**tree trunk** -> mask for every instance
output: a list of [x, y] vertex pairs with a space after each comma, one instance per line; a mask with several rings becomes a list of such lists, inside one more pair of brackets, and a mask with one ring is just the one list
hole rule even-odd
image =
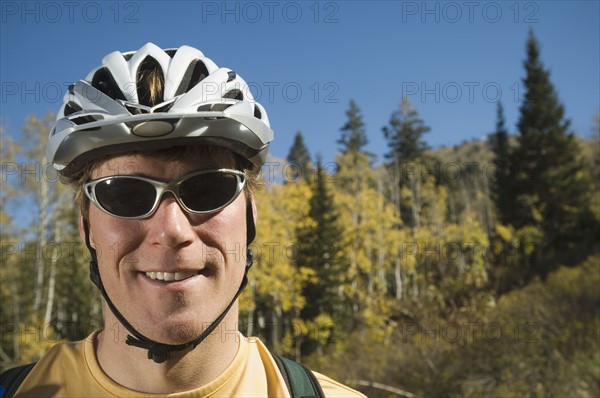
[[36, 229], [37, 241], [39, 246], [36, 249], [36, 254], [35, 265], [36, 273], [35, 294], [33, 308], [33, 315], [35, 319], [38, 319], [38, 312], [40, 308], [44, 286], [44, 276], [45, 268], [43, 252], [47, 244], [46, 235], [49, 219], [48, 213], [49, 197], [49, 185], [45, 178], [40, 178], [39, 193], [40, 202], [38, 224]]
[[[37, 230], [36, 228], [37, 241], [40, 246], [36, 248], [35, 265], [36, 278], [35, 283], [35, 294], [33, 302], [33, 316], [36, 321], [38, 318], [38, 312], [42, 303], [42, 297], [44, 289], [44, 258], [43, 254], [47, 243], [46, 234], [50, 220], [49, 210], [50, 198], [50, 185], [44, 176], [40, 176], [37, 194], [40, 201]], [[46, 164], [46, 156], [41, 157], [42, 164]]]
[[421, 180], [420, 176], [413, 180], [411, 179], [412, 206], [413, 224], [412, 228], [413, 232], [413, 237], [416, 238], [416, 234], [420, 227], [420, 218], [422, 207]]
[[402, 278], [401, 265], [401, 259], [396, 257], [395, 262], [395, 271], [396, 293], [396, 298], [397, 300], [401, 300], [403, 295]]
[[55, 218], [54, 223], [54, 243], [50, 265], [50, 273], [48, 283], [48, 294], [44, 319], [44, 325], [46, 326], [50, 324], [52, 317], [52, 311], [54, 303], [57, 265], [59, 254], [59, 246], [62, 239], [62, 227], [60, 221], [59, 223]]
[[482, 178], [483, 182], [484, 192], [485, 195], [484, 202], [486, 214], [486, 222], [488, 238], [491, 239], [495, 235], [494, 228], [495, 222], [492, 207], [491, 205], [492, 201], [490, 193], [489, 183], [485, 175]]

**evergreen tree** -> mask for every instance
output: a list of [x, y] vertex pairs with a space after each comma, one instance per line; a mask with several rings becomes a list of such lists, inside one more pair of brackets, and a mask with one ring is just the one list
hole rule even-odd
[[344, 126], [340, 129], [342, 133], [341, 137], [337, 142], [343, 146], [336, 157], [337, 172], [336, 177], [337, 187], [342, 191], [356, 196], [365, 186], [374, 185], [375, 176], [371, 167], [371, 159], [372, 155], [364, 149], [368, 142], [366, 135], [364, 123], [359, 109], [354, 100], [350, 100], [350, 109], [346, 113], [348, 119]]
[[[303, 293], [306, 303], [301, 312], [302, 319], [306, 321], [313, 321], [323, 315], [333, 319], [340, 305], [340, 300], [338, 292], [343, 272], [342, 268], [341, 239], [343, 232], [338, 220], [338, 215], [327, 180], [328, 176], [321, 166], [322, 161], [318, 158], [312, 196], [309, 202], [309, 208], [308, 221], [297, 230], [297, 246], [295, 263], [298, 268], [304, 267], [312, 270], [314, 278], [305, 282], [303, 289]], [[319, 346], [313, 341], [308, 341], [303, 346], [303, 354], [307, 354]]]
[[505, 126], [505, 121], [502, 103], [498, 101], [497, 107], [496, 131], [489, 136], [489, 143], [494, 155], [493, 162], [496, 168], [496, 179], [492, 186], [492, 193], [499, 219], [504, 223], [510, 222], [513, 208], [513, 200], [514, 196], [512, 191], [513, 185], [510, 176], [510, 151], [509, 136]]
[[[412, 108], [408, 98], [403, 98], [400, 108], [391, 115], [389, 126], [383, 127], [383, 132], [391, 151], [384, 156], [391, 161], [387, 168], [392, 182], [389, 195], [400, 211], [404, 224], [412, 228], [415, 234], [419, 226], [419, 217], [421, 197], [421, 186], [425, 178], [428, 165], [432, 163], [432, 159], [427, 159], [425, 152], [430, 149], [422, 137], [430, 129], [419, 116], [417, 111]], [[408, 188], [412, 198], [410, 205], [400, 197], [403, 188]]]
[[527, 42], [527, 58], [524, 63], [526, 74], [524, 80], [525, 94], [518, 123], [517, 146], [513, 152], [511, 163], [513, 167], [512, 173], [515, 177], [516, 201], [512, 222], [516, 227], [531, 225], [541, 228], [545, 236], [545, 243], [542, 252], [546, 255], [534, 269], [535, 273], [543, 276], [552, 268], [552, 264], [559, 261], [572, 261], [568, 250], [589, 233], [582, 225], [582, 220], [589, 218], [582, 213], [589, 208], [587, 201], [590, 185], [583, 172], [583, 164], [574, 134], [570, 130], [570, 121], [564, 118], [564, 109], [550, 80], [549, 72], [545, 69], [540, 59], [539, 44], [531, 30]]
[[257, 229], [256, 239], [253, 244], [255, 268], [249, 277], [249, 294], [242, 295], [240, 299], [240, 330], [244, 330], [247, 335], [259, 335], [270, 349], [300, 360], [299, 342], [303, 339], [300, 326], [300, 311], [306, 303], [301, 291], [305, 280], [309, 279], [312, 273], [301, 267], [296, 267], [295, 260], [291, 254], [290, 242], [296, 242], [296, 232], [307, 220], [311, 193], [310, 187], [307, 183], [271, 184], [254, 192], [262, 227]]
[[302, 133], [298, 131], [294, 139], [294, 143], [290, 150], [286, 160], [288, 161], [290, 170], [286, 175], [286, 181], [296, 181], [302, 178], [308, 179], [312, 173], [312, 169], [309, 151], [304, 142]]
[[343, 154], [352, 153], [358, 153], [363, 152], [363, 148], [369, 143], [366, 134], [365, 127], [360, 110], [354, 100], [350, 100], [350, 107], [346, 112], [348, 119], [346, 123], [341, 129], [342, 133], [342, 137], [338, 140], [338, 144], [343, 145], [341, 150]]
[[423, 158], [425, 153], [430, 148], [422, 138], [430, 129], [419, 116], [417, 111], [412, 108], [408, 98], [404, 97], [401, 102], [400, 109], [394, 112], [391, 117], [388, 126], [383, 127], [384, 136], [388, 141], [390, 152], [385, 155], [387, 159], [398, 162], [412, 161]]

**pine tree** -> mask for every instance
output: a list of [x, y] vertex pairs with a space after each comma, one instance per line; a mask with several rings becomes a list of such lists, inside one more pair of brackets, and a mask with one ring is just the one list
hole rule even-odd
[[[304, 284], [303, 291], [306, 303], [301, 312], [302, 319], [310, 322], [324, 315], [332, 319], [338, 311], [340, 299], [338, 293], [342, 274], [341, 238], [343, 232], [338, 220], [338, 215], [328, 183], [328, 176], [321, 166], [322, 160], [318, 159], [312, 197], [309, 202], [310, 207], [307, 222], [297, 230], [297, 246], [295, 263], [298, 268], [303, 267], [312, 269], [314, 277]], [[314, 341], [308, 341], [303, 346], [303, 354], [307, 354], [318, 346]]]
[[368, 144], [368, 141], [362, 116], [359, 108], [353, 99], [350, 102], [350, 107], [346, 112], [348, 119], [347, 123], [341, 128], [342, 136], [337, 142], [342, 146], [341, 150], [343, 154], [352, 153], [359, 153], [364, 151], [364, 147]]
[[301, 322], [300, 311], [305, 302], [302, 292], [304, 281], [311, 278], [311, 271], [296, 265], [292, 254], [296, 239], [296, 232], [307, 220], [311, 193], [309, 185], [303, 181], [296, 183], [267, 185], [264, 189], [258, 189], [254, 193], [262, 227], [257, 229], [256, 239], [252, 245], [255, 267], [249, 276], [249, 294], [241, 295], [240, 308], [241, 329], [248, 335], [260, 335], [271, 350], [288, 355], [292, 358], [300, 359], [299, 343], [303, 337], [297, 324]]
[[360, 110], [354, 100], [350, 100], [350, 109], [346, 113], [348, 119], [344, 126], [340, 129], [342, 133], [341, 137], [337, 142], [343, 146], [336, 157], [336, 163], [337, 169], [336, 180], [338, 189], [351, 195], [355, 196], [366, 187], [375, 185], [375, 175], [371, 166], [371, 161], [372, 155], [364, 149], [368, 142], [364, 124]]
[[492, 186], [492, 193], [499, 219], [504, 223], [510, 222], [513, 208], [513, 181], [510, 176], [510, 151], [509, 136], [506, 128], [503, 107], [501, 102], [497, 102], [497, 109], [496, 128], [489, 138], [489, 143], [494, 155], [493, 162], [496, 169], [496, 178]]
[[290, 171], [286, 173], [286, 181], [297, 181], [302, 178], [307, 179], [312, 175], [312, 169], [310, 155], [308, 149], [305, 144], [302, 133], [298, 131], [294, 139], [294, 143], [290, 150], [286, 160], [288, 161]]
[[[348, 120], [342, 130], [342, 136], [338, 143], [349, 142], [354, 144], [346, 145], [336, 156], [337, 173], [335, 175], [335, 192], [345, 233], [339, 237], [344, 247], [343, 261], [346, 268], [344, 272], [348, 277], [348, 283], [342, 286], [343, 298], [339, 313], [344, 320], [345, 328], [359, 323], [367, 308], [371, 306], [381, 292], [387, 288], [386, 279], [386, 259], [394, 257], [395, 253], [390, 254], [386, 249], [395, 249], [394, 244], [382, 248], [385, 233], [373, 226], [373, 222], [377, 223], [377, 228], [386, 223], [378, 220], [380, 216], [389, 216], [383, 206], [376, 210], [372, 207], [380, 203], [379, 197], [384, 198], [377, 191], [379, 183], [377, 174], [371, 165], [372, 155], [363, 148], [367, 142], [362, 118], [355, 103], [351, 100], [350, 109], [346, 113]], [[395, 236], [397, 231], [390, 231], [386, 238]], [[374, 215], [378, 210], [385, 214]], [[385, 221], [392, 221], [391, 216]]]
[[584, 176], [582, 158], [574, 134], [570, 129], [570, 121], [564, 118], [564, 109], [550, 80], [550, 74], [544, 67], [540, 59], [539, 44], [531, 30], [527, 42], [527, 58], [524, 63], [526, 74], [524, 80], [525, 92], [524, 101], [520, 109], [517, 144], [512, 156], [513, 175], [515, 176], [516, 202], [512, 223], [517, 227], [529, 225], [541, 228], [545, 236], [545, 243], [542, 252], [546, 254], [534, 272], [544, 276], [556, 261], [568, 261], [568, 250], [587, 234], [582, 228], [583, 211], [589, 208], [587, 201], [590, 185]]
[[[391, 161], [387, 168], [392, 182], [389, 195], [393, 203], [398, 206], [404, 224], [412, 228], [415, 234], [419, 226], [419, 220], [421, 197], [421, 186], [426, 174], [426, 170], [432, 159], [427, 159], [426, 152], [429, 148], [422, 136], [430, 129], [419, 116], [417, 111], [412, 108], [408, 98], [403, 98], [399, 109], [392, 114], [389, 124], [382, 129], [390, 150], [385, 156]], [[407, 205], [406, 201], [401, 199], [403, 186], [408, 188], [412, 196], [411, 205]]]
[[383, 127], [384, 136], [388, 141], [390, 152], [386, 154], [385, 157], [393, 162], [402, 162], [411, 161], [422, 158], [429, 147], [422, 137], [426, 133], [431, 130], [430, 129], [419, 116], [417, 111], [412, 108], [409, 99], [405, 97], [401, 101], [400, 109], [394, 112], [391, 117], [388, 126]]

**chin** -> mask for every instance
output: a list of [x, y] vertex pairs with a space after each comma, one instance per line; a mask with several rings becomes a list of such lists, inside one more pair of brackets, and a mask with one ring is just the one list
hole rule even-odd
[[196, 326], [189, 323], [171, 322], [166, 322], [158, 326], [156, 333], [157, 337], [156, 340], [163, 343], [174, 345], [183, 344], [195, 339], [197, 337], [203, 332], [202, 326]]
[[174, 314], [164, 317], [161, 321], [156, 323], [155, 334], [157, 337], [157, 341], [169, 344], [183, 344], [195, 339], [200, 335], [209, 324], [210, 323], [204, 323], [198, 320], [197, 314], [192, 314], [183, 312], [185, 313]]

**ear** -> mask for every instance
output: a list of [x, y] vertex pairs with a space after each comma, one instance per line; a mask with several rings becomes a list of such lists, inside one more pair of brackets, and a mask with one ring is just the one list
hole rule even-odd
[[253, 193], [251, 193], [249, 198], [252, 210], [253, 217], [255, 225], [256, 225], [257, 217], [258, 214], [256, 204]]
[[253, 242], [256, 235], [256, 224], [257, 210], [254, 199], [254, 197], [251, 193], [246, 199], [246, 238], [247, 236], [246, 244], [249, 245]]
[[[81, 238], [84, 243], [86, 242], [85, 230], [84, 223], [86, 223], [85, 218], [84, 220], [83, 214], [80, 213], [79, 216], [78, 221], [78, 225], [79, 233]], [[89, 223], [88, 221], [89, 240], [91, 247], [95, 249], [95, 244], [92, 231], [89, 227]]]

